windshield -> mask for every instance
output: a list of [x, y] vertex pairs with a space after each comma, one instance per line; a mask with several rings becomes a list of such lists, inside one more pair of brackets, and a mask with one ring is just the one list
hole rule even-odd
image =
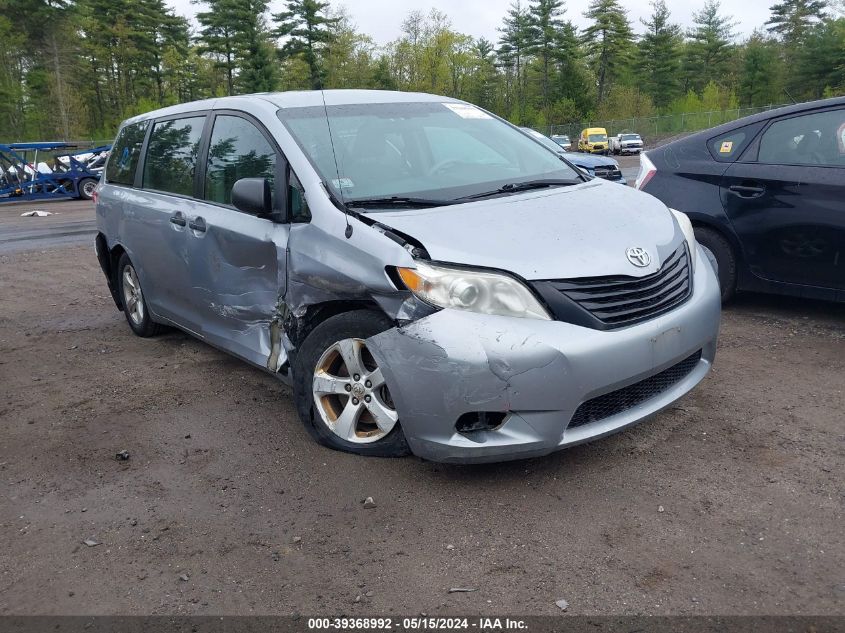
[[621, 140], [624, 141], [639, 141], [641, 140], [639, 135], [633, 134], [625, 134], [621, 135]]
[[540, 132], [532, 129], [523, 127], [522, 130], [525, 131], [538, 141], [540, 142], [549, 149], [557, 153], [561, 152], [560, 146], [554, 141]]
[[590, 134], [588, 137], [588, 141], [593, 143], [598, 142], [604, 142], [608, 139], [607, 138], [606, 134]]
[[278, 115], [328, 186], [346, 203], [368, 199], [393, 197], [442, 200], [454, 200], [497, 189], [505, 185], [540, 179], [582, 181], [578, 174], [557, 156], [506, 123], [469, 104], [428, 102], [407, 103], [365, 104], [288, 108], [279, 111]]

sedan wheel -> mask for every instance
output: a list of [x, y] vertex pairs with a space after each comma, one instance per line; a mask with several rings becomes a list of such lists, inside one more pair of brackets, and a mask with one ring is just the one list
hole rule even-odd
[[367, 348], [364, 340], [357, 338], [348, 338], [337, 342], [327, 348], [318, 361], [313, 375], [312, 388], [314, 406], [322, 421], [337, 437], [351, 443], [362, 444], [375, 442], [387, 436], [397, 424], [398, 416], [381, 371]]

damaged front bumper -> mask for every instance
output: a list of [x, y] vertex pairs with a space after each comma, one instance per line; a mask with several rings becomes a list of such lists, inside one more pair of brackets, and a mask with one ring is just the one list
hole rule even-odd
[[[510, 318], [445, 309], [403, 327], [394, 328], [369, 339], [367, 344], [385, 374], [408, 443], [415, 454], [426, 459], [448, 462], [484, 462], [533, 457], [614, 433], [659, 411], [693, 388], [706, 375], [714, 359], [720, 316], [719, 282], [698, 248], [692, 295], [685, 303], [668, 313], [642, 323], [617, 330], [601, 331], [556, 321]], [[611, 414], [575, 426], [571, 419], [581, 404], [617, 391], [636, 405], [608, 409]], [[504, 412], [504, 421], [493, 429], [459, 433], [456, 424], [461, 415], [477, 412]], [[664, 386], [642, 399], [629, 399], [636, 383]], [[667, 385], [658, 378], [668, 375], [678, 377]], [[684, 374], [671, 374], [684, 363]]]

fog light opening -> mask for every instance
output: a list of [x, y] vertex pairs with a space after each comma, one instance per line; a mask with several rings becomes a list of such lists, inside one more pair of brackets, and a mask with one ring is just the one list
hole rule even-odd
[[458, 433], [465, 434], [483, 431], [490, 431], [495, 430], [503, 424], [508, 412], [489, 412], [481, 411], [479, 412], [469, 412], [465, 413], [458, 418], [455, 426]]

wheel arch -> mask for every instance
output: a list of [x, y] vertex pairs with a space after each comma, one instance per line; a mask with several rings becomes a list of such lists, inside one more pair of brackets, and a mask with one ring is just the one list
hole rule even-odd
[[710, 216], [696, 213], [689, 213], [687, 214], [694, 229], [699, 228], [707, 229], [716, 233], [726, 241], [732, 249], [735, 260], [738, 265], [744, 261], [743, 253], [741, 245], [736, 235], [730, 227], [721, 222], [717, 219]]
[[286, 333], [295, 350], [298, 349], [310, 333], [319, 325], [328, 319], [339, 314], [360, 310], [368, 310], [378, 314], [386, 314], [374, 300], [362, 298], [363, 299], [353, 299], [331, 300], [313, 304], [306, 306], [301, 316], [290, 313], [285, 323]]
[[95, 238], [95, 251], [102, 270], [107, 280], [108, 288], [118, 310], [123, 310], [118, 290], [117, 277], [117, 266], [119, 259], [125, 250], [119, 243], [110, 249], [108, 245], [108, 241], [106, 237], [102, 232], [98, 232]]

